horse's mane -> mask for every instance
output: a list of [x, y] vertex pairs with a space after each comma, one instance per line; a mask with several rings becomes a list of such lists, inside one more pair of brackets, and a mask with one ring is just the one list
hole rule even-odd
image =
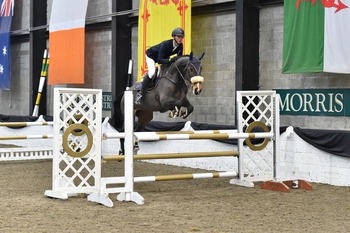
[[[175, 62], [168, 62], [170, 63], [162, 64], [162, 66], [164, 69], [168, 69], [171, 65], [171, 64]], [[181, 56], [176, 56], [176, 60], [178, 60], [184, 57], [188, 57], [191, 55], [179, 55]]]

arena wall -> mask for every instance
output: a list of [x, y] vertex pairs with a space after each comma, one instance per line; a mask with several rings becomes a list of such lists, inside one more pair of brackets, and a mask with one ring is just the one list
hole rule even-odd
[[[285, 132], [280, 135], [280, 141], [279, 174], [278, 179], [282, 180], [295, 179], [303, 179], [310, 182], [321, 183], [339, 186], [350, 186], [350, 158], [334, 155], [318, 149], [313, 146], [302, 139], [294, 132], [293, 127], [289, 127]], [[143, 141], [139, 142], [139, 155], [146, 154], [176, 153], [234, 151], [238, 150], [236, 145], [230, 144], [208, 139], [203, 140], [175, 140]], [[146, 162], [194, 168], [223, 172], [233, 171], [238, 172], [238, 161], [237, 157], [213, 157], [211, 158], [192, 158], [170, 159], [142, 160]], [[49, 156], [33, 158], [26, 158], [30, 155], [29, 151], [42, 150], [49, 151], [52, 159], [53, 141], [52, 137], [47, 139], [5, 140], [0, 143], [14, 145], [22, 148], [0, 148], [0, 161], [9, 161], [17, 158], [8, 158], [7, 154], [9, 150], [18, 151], [26, 151], [16, 160], [33, 159], [48, 159]], [[53, 135], [53, 125], [47, 125], [45, 126], [30, 126], [18, 129], [14, 129], [6, 127], [0, 127], [0, 135], [5, 136], [34, 135], [40, 133], [40, 134]], [[120, 147], [120, 143], [119, 139], [114, 138], [102, 141], [102, 155], [118, 155], [118, 151]], [[102, 124], [102, 133], [116, 133], [117, 131], [111, 127], [106, 119]], [[189, 121], [182, 130], [193, 130]]]

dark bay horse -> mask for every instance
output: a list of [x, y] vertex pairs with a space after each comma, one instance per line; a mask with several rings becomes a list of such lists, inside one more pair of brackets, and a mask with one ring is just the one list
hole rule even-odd
[[[138, 119], [137, 123], [134, 130], [136, 132], [142, 130], [153, 118], [153, 112], [157, 111], [163, 113], [169, 111], [169, 118], [179, 117], [185, 119], [193, 112], [194, 108], [188, 100], [187, 95], [190, 89], [195, 95], [199, 95], [202, 90], [202, 84], [204, 79], [201, 75], [202, 68], [201, 61], [204, 55], [204, 53], [197, 57], [193, 56], [193, 52], [189, 55], [179, 56], [175, 61], [168, 64], [162, 64], [159, 75], [153, 80], [151, 86], [143, 97], [141, 104], [134, 104], [134, 114]], [[113, 102], [115, 113], [109, 121], [112, 126], [120, 132], [124, 132], [124, 92]], [[133, 91], [134, 99], [140, 88], [141, 83], [137, 82], [129, 90]], [[119, 154], [124, 154], [124, 140], [121, 138], [121, 149]]]

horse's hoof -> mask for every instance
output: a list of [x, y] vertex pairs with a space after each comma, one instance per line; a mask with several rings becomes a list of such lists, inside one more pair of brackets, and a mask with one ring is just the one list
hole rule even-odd
[[121, 150], [119, 150], [119, 155], [124, 155], [124, 152]]
[[137, 155], [137, 153], [139, 150], [139, 146], [138, 145], [134, 145], [134, 150], [133, 150], [135, 155], [136, 153]]

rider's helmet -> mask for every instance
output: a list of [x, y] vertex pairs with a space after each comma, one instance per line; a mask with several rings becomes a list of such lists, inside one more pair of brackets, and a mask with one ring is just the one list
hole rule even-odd
[[172, 32], [172, 37], [176, 36], [180, 36], [184, 37], [184, 30], [182, 28], [178, 27], [179, 28], [175, 28]]

